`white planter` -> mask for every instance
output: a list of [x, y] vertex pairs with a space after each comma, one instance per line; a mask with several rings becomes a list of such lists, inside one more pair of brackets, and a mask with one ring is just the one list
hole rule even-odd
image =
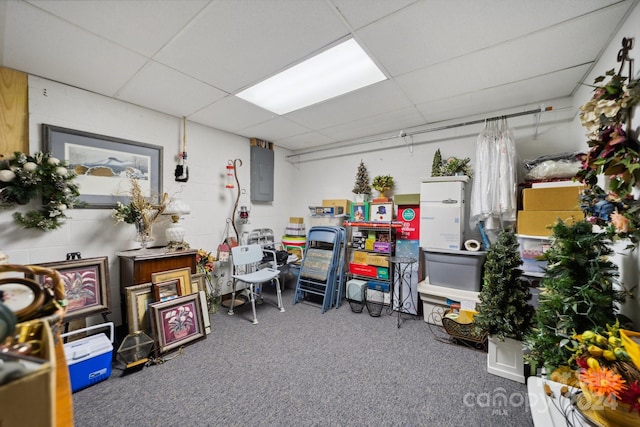
[[[363, 203], [367, 201], [368, 201], [369, 195], [365, 194], [355, 194], [354, 192], [354, 199], [355, 203]], [[346, 211], [345, 213], [347, 213]]]
[[526, 351], [523, 342], [507, 338], [503, 342], [494, 336], [490, 336], [488, 340], [488, 346], [487, 369], [489, 373], [505, 378], [522, 383], [526, 383], [526, 377], [524, 371], [524, 355]]

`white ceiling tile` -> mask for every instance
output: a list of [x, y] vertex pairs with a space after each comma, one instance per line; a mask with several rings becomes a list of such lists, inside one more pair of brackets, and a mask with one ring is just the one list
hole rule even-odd
[[417, 105], [417, 107], [427, 119], [429, 123], [467, 117], [479, 114], [509, 109], [516, 109], [525, 105], [537, 104], [552, 99], [562, 97], [563, 87], [574, 85], [587, 72], [589, 65], [583, 66], [544, 75], [539, 77], [461, 95]]
[[384, 81], [307, 108], [289, 113], [286, 117], [310, 129], [321, 129], [338, 125], [362, 118], [408, 107], [412, 105], [404, 93], [392, 81]]
[[301, 60], [311, 53], [332, 43], [348, 34], [347, 29], [325, 2], [304, 2], [290, 0], [256, 1], [246, 0], [214, 2], [156, 56], [157, 60], [215, 86], [230, 93], [234, 93], [250, 84], [255, 83]]
[[359, 34], [369, 49], [391, 75], [396, 76], [466, 54], [518, 37], [522, 36], [614, 2], [594, 0], [582, 2], [564, 2], [553, 0], [517, 1], [487, 0], [480, 1], [472, 0], [431, 0], [417, 2], [388, 17], [362, 29]]
[[419, 0], [395, 0], [391, 1], [387, 0], [330, 0], [337, 8], [340, 13], [355, 30], [376, 21], [405, 7]]
[[156, 62], [150, 61], [132, 78], [116, 96], [116, 98], [149, 108], [156, 109], [175, 116], [183, 115], [187, 116], [218, 100], [224, 98], [228, 94]]
[[345, 141], [360, 138], [365, 138], [387, 132], [398, 133], [405, 128], [417, 126], [424, 124], [424, 120], [421, 115], [415, 108], [411, 107], [391, 112], [387, 114], [376, 116], [372, 116], [334, 127], [323, 129], [322, 133], [337, 141]]
[[210, 0], [165, 0], [161, 1], [153, 0], [86, 1], [70, 0], [27, 0], [32, 4], [91, 32], [129, 48], [148, 57], [154, 54], [180, 30], [207, 4]]
[[188, 117], [190, 120], [229, 132], [234, 133], [244, 128], [260, 123], [274, 119], [278, 116], [252, 104], [233, 96], [228, 96], [192, 114]]
[[[601, 24], [620, 20], [623, 10], [619, 8], [609, 8], [607, 10], [574, 20], [561, 27], [557, 26], [486, 49], [407, 74], [396, 79], [398, 83], [416, 104], [442, 99], [482, 88], [489, 88], [588, 63], [597, 55], [601, 47], [595, 40], [608, 39], [615, 27]], [[573, 92], [575, 85], [566, 88], [557, 96], [566, 96]], [[551, 48], [554, 54], [548, 55]]]
[[291, 150], [309, 149], [315, 147], [322, 146], [336, 142], [336, 141], [321, 134], [316, 132], [310, 132], [285, 138], [277, 139], [273, 141], [276, 145]]
[[278, 140], [297, 135], [300, 135], [308, 132], [308, 129], [301, 126], [282, 117], [280, 117], [264, 122], [240, 130], [236, 133], [249, 137], [256, 137], [270, 141]]
[[[18, 70], [111, 96], [144, 64], [145, 58], [128, 50], [71, 25], [29, 4], [21, 2], [10, 2], [6, 4], [9, 16], [5, 28], [3, 65]], [[75, 46], [67, 50], [66, 46]]]

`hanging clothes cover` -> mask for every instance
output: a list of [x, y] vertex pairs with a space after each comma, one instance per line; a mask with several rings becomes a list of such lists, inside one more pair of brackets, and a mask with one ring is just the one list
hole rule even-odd
[[516, 220], [517, 207], [516, 178], [516, 160], [515, 141], [513, 135], [507, 124], [506, 118], [501, 118], [499, 124], [497, 120], [488, 121], [478, 136], [476, 148], [476, 174], [472, 187], [470, 210], [470, 226], [475, 229], [480, 221], [487, 230], [494, 230], [503, 228], [505, 222], [512, 222]]

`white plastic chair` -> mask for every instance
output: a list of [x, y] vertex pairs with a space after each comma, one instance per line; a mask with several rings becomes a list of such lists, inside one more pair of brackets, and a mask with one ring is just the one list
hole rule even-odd
[[[279, 278], [280, 272], [277, 268], [267, 267], [259, 268], [263, 258], [263, 248], [258, 244], [237, 246], [232, 248], [232, 260], [234, 267], [234, 273], [231, 277], [234, 279], [232, 301], [235, 301], [235, 295], [236, 283], [239, 281], [249, 284], [249, 293], [253, 314], [253, 324], [258, 324], [256, 313], [255, 303], [256, 297], [261, 295], [260, 284], [267, 282], [271, 282], [275, 281], [277, 295], [278, 307], [282, 313], [285, 311], [282, 302], [281, 292]], [[234, 314], [232, 304], [228, 313], [230, 315]]]

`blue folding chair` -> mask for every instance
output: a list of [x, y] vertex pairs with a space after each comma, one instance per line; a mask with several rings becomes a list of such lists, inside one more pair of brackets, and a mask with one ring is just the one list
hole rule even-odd
[[307, 243], [297, 280], [294, 298], [294, 304], [312, 295], [320, 296], [322, 300], [321, 305], [323, 313], [333, 306], [336, 296], [336, 286], [339, 273], [343, 236], [342, 227], [313, 227], [308, 231]]

